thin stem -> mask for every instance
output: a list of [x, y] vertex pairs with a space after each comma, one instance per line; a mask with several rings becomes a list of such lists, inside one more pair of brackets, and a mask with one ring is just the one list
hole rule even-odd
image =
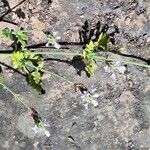
[[127, 64], [139, 66], [143, 67], [150, 68], [150, 65], [148, 65], [140, 63], [129, 61], [122, 61], [122, 63]]
[[13, 95], [16, 100], [20, 102], [28, 109], [29, 107], [20, 99], [18, 94], [15, 93], [11, 90], [4, 84], [0, 83], [4, 88], [5, 89]]
[[32, 54], [38, 54], [47, 55], [51, 55], [64, 56], [75, 56], [79, 55], [82, 56], [82, 54], [78, 52], [29, 52]]
[[[139, 63], [131, 61], [121, 61], [122, 63], [127, 64], [139, 66], [143, 67], [150, 68], [150, 65], [142, 64], [144, 63]], [[106, 58], [101, 56], [94, 56], [93, 58], [97, 60], [104, 61], [112, 61], [113, 63], [114, 59], [110, 58]]]
[[[59, 56], [75, 56], [79, 55], [82, 56], [82, 53], [76, 52], [29, 52], [29, 54], [36, 54], [49, 55], [53, 55], [56, 56], [54, 55]], [[144, 63], [139, 63], [131, 61], [122, 61], [122, 63], [127, 64], [129, 64], [143, 67], [150, 68], [150, 65], [142, 64]], [[107, 58], [102, 56], [93, 56], [94, 59], [102, 61], [113, 61], [115, 60], [111, 58]], [[7, 57], [13, 55], [9, 53], [7, 54], [0, 54], [0, 58], [2, 56], [3, 57]]]
[[0, 54], [1, 59], [2, 58], [9, 57], [13, 54], [11, 53], [4, 53]]
[[[53, 72], [40, 68], [41, 71], [52, 75], [61, 79], [69, 83], [70, 84], [74, 83], [72, 82], [67, 79], [66, 79], [63, 77]], [[38, 70], [39, 70], [39, 68], [29, 63], [26, 63], [27, 66], [34, 68]]]
[[[82, 54], [78, 52], [28, 52], [28, 54], [36, 54], [49, 55], [53, 55], [56, 56], [54, 55], [59, 56], [75, 56], [79, 55], [82, 56]], [[12, 53], [4, 53], [6, 54], [2, 53], [4, 54], [0, 54], [0, 57], [8, 57], [12, 55]]]

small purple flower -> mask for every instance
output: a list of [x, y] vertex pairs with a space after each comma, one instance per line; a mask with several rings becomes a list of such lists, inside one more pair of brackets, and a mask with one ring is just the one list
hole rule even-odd
[[111, 76], [110, 76], [113, 81], [116, 81], [116, 75], [115, 68], [119, 73], [124, 74], [126, 70], [126, 67], [122, 65], [119, 61], [117, 61], [111, 64], [109, 65], [111, 66], [106, 65], [104, 68], [105, 72], [111, 73]]
[[92, 88], [94, 87], [90, 88], [88, 91], [84, 91], [84, 92], [81, 96], [82, 99], [84, 103], [85, 108], [88, 109], [88, 106], [90, 103], [94, 105], [94, 107], [97, 107], [98, 106], [98, 102], [96, 100], [99, 96], [99, 94], [93, 92], [97, 91], [96, 90], [96, 88]]
[[62, 37], [58, 36], [58, 32], [54, 31], [53, 30], [52, 34], [47, 35], [48, 42], [47, 42], [45, 46], [48, 47], [49, 45], [53, 45], [56, 49], [60, 49], [61, 47], [61, 45], [56, 41], [62, 39], [60, 38]]
[[48, 137], [50, 137], [50, 132], [48, 130], [47, 131], [45, 127], [49, 127], [50, 126], [48, 122], [45, 120], [44, 124], [43, 122], [40, 122], [39, 126], [37, 125], [36, 124], [33, 128], [32, 126], [32, 130], [33, 130], [35, 134], [37, 134], [41, 132], [43, 133]]
[[56, 49], [60, 49], [61, 47], [61, 45], [56, 42], [55, 42], [54, 46]]

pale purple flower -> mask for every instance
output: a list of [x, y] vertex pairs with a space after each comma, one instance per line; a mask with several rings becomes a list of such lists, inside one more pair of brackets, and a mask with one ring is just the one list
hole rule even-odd
[[47, 48], [49, 45], [53, 45], [56, 49], [60, 49], [61, 47], [61, 45], [56, 41], [62, 39], [60, 38], [62, 37], [58, 36], [58, 32], [57, 31], [53, 31], [52, 34], [48, 35], [47, 36], [48, 41], [45, 45]]
[[49, 47], [49, 43], [46, 43], [45, 46], [48, 47]]
[[95, 108], [96, 107], [98, 106], [98, 102], [96, 100], [99, 96], [99, 94], [93, 92], [97, 91], [96, 90], [96, 88], [92, 88], [94, 87], [90, 88], [88, 91], [84, 91], [84, 92], [81, 96], [82, 99], [84, 104], [82, 105], [84, 105], [86, 109], [88, 109], [88, 105], [91, 104], [93, 104]]
[[98, 105], [98, 103], [94, 98], [91, 103], [95, 106], [93, 107], [97, 107]]
[[119, 61], [116, 61], [115, 65], [116, 69], [121, 73], [124, 74], [126, 70], [126, 67], [122, 65]]
[[61, 47], [62, 46], [58, 43], [56, 42], [55, 41], [54, 46], [56, 49], [60, 49]]
[[112, 72], [112, 68], [107, 65], [104, 67], [105, 72], [111, 73]]
[[50, 137], [50, 132], [47, 130], [45, 130], [45, 135], [48, 137]]
[[50, 126], [49, 122], [45, 119], [44, 124], [45, 127], [49, 127]]
[[116, 74], [115, 69], [121, 73], [124, 74], [126, 70], [126, 67], [122, 65], [119, 61], [117, 61], [115, 62], [109, 66], [108, 65], [104, 67], [105, 72], [111, 73], [111, 74], [110, 78], [115, 81], [116, 81]]
[[42, 129], [36, 125], [33, 127], [32, 128], [32, 129], [34, 132], [36, 134], [44, 131], [44, 134], [48, 137], [50, 137], [50, 132], [48, 130], [47, 131], [45, 127], [49, 127], [50, 126], [48, 122], [45, 120], [46, 121], [42, 124], [44, 125]]
[[124, 72], [125, 74], [126, 69], [127, 68], [118, 61], [117, 61], [115, 62], [109, 66], [108, 65], [104, 67], [105, 72], [106, 72], [110, 73], [113, 72], [113, 70], [117, 69], [119, 72], [123, 74]]
[[32, 129], [36, 135], [39, 131], [39, 128], [36, 124], [33, 128], [32, 126]]
[[110, 77], [112, 80], [116, 81], [116, 74], [113, 72]]
[[88, 109], [88, 103], [85, 103], [83, 104], [86, 109]]

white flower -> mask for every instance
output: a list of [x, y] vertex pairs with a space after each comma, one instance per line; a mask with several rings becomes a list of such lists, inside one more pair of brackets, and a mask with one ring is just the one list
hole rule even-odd
[[104, 67], [105, 72], [111, 73], [111, 74], [110, 78], [115, 81], [116, 81], [116, 76], [115, 69], [119, 71], [120, 73], [124, 74], [126, 70], [126, 67], [122, 65], [119, 61], [117, 61], [115, 62], [109, 66], [108, 65]]
[[116, 74], [113, 72], [110, 77], [112, 80], [116, 81]]
[[81, 95], [81, 97], [83, 101], [83, 102], [87, 102], [87, 99], [90, 95], [91, 94], [87, 91], [85, 91], [84, 94]]
[[57, 31], [53, 31], [52, 33], [47, 35], [48, 42], [44, 45], [47, 47], [50, 45], [53, 45], [56, 49], [60, 49], [61, 45], [56, 41], [62, 39], [60, 38], [62, 37], [58, 36], [58, 32]]
[[48, 122], [47, 123], [46, 119], [44, 123], [41, 122], [42, 126], [41, 128], [36, 125], [33, 127], [32, 126], [32, 130], [33, 130], [35, 134], [42, 132], [40, 131], [44, 132], [44, 134], [48, 137], [50, 137], [50, 132], [48, 130], [47, 131], [45, 127], [49, 127], [50, 126]]
[[39, 129], [37, 125], [35, 125], [32, 129], [36, 135], [39, 131]]
[[45, 43], [47, 44], [44, 46], [49, 47], [49, 43]]
[[54, 46], [56, 49], [60, 49], [61, 47], [61, 45], [56, 42], [55, 41]]
[[84, 105], [87, 110], [88, 108], [88, 103], [84, 103], [83, 105]]
[[49, 122], [45, 119], [44, 124], [45, 127], [49, 127], [50, 126]]
[[98, 106], [98, 102], [97, 101], [93, 99], [92, 102], [92, 103], [94, 106], [95, 107], [96, 107]]
[[124, 74], [122, 73], [125, 73], [126, 69], [127, 68], [118, 61], [114, 62], [112, 65], [108, 66], [108, 65], [104, 67], [105, 72], [112, 73], [110, 72], [114, 72], [114, 69], [117, 69], [120, 73]]
[[124, 74], [126, 70], [126, 67], [122, 65], [119, 61], [116, 61], [115, 66], [115, 67], [120, 73]]
[[104, 68], [105, 72], [111, 73], [112, 71], [111, 66], [110, 68], [107, 64]]
[[50, 132], [47, 130], [45, 130], [45, 135], [48, 137], [50, 137]]
[[124, 66], [118, 66], [117, 69], [120, 73], [124, 74], [126, 70], [126, 67]]
[[97, 107], [98, 106], [98, 102], [96, 100], [97, 97], [98, 99], [99, 95], [100, 94], [94, 93], [96, 90], [96, 88], [90, 88], [90, 90], [88, 91], [84, 91], [84, 92], [81, 96], [82, 99], [84, 103], [83, 105], [84, 105], [87, 110], [88, 108], [88, 106], [90, 103], [94, 105], [94, 107]]

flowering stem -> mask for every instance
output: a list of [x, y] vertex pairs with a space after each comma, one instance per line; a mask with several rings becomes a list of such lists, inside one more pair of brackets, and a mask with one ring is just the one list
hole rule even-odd
[[[82, 56], [82, 53], [76, 52], [29, 52], [29, 54], [38, 54], [47, 55], [51, 55], [56, 56], [54, 55], [61, 56], [78, 56], [76, 55]], [[150, 65], [142, 64], [144, 63], [139, 63], [131, 61], [122, 61], [122, 63], [127, 64], [129, 64], [143, 67], [150, 68]], [[94, 56], [91, 58], [93, 58], [100, 61], [112, 61], [113, 63], [114, 59], [110, 58], [108, 58], [101, 56]], [[13, 55], [10, 53], [6, 53], [4, 54], [0, 54], [0, 57], [7, 57]]]
[[[150, 65], [142, 64], [144, 63], [139, 63], [131, 61], [121, 61], [122, 63], [127, 64], [139, 66], [143, 67], [150, 68]], [[114, 59], [110, 58], [106, 58], [101, 56], [93, 56], [94, 59], [102, 61], [112, 61], [113, 63]]]
[[[36, 54], [49, 55], [53, 55], [56, 56], [54, 55], [61, 56], [75, 56], [79, 55], [82, 56], [82, 54], [77, 52], [28, 52], [28, 54]], [[12, 53], [4, 53], [6, 54], [2, 53], [4, 54], [0, 54], [0, 57], [8, 57], [12, 55]]]
[[21, 103], [28, 109], [29, 108], [21, 99], [20, 97], [19, 99], [19, 95], [15, 93], [6, 86], [5, 84], [1, 83], [0, 83], [4, 88], [5, 89], [13, 95], [15, 99]]
[[65, 78], [51, 71], [49, 71], [45, 69], [39, 68], [29, 63], [26, 63], [27, 66], [34, 68], [38, 70], [40, 69], [41, 71], [52, 75], [61, 79], [69, 83], [70, 84], [74, 83]]
[[82, 54], [77, 52], [30, 52], [33, 54], [38, 54], [51, 55], [64, 56], [75, 56], [79, 55], [82, 56]]

